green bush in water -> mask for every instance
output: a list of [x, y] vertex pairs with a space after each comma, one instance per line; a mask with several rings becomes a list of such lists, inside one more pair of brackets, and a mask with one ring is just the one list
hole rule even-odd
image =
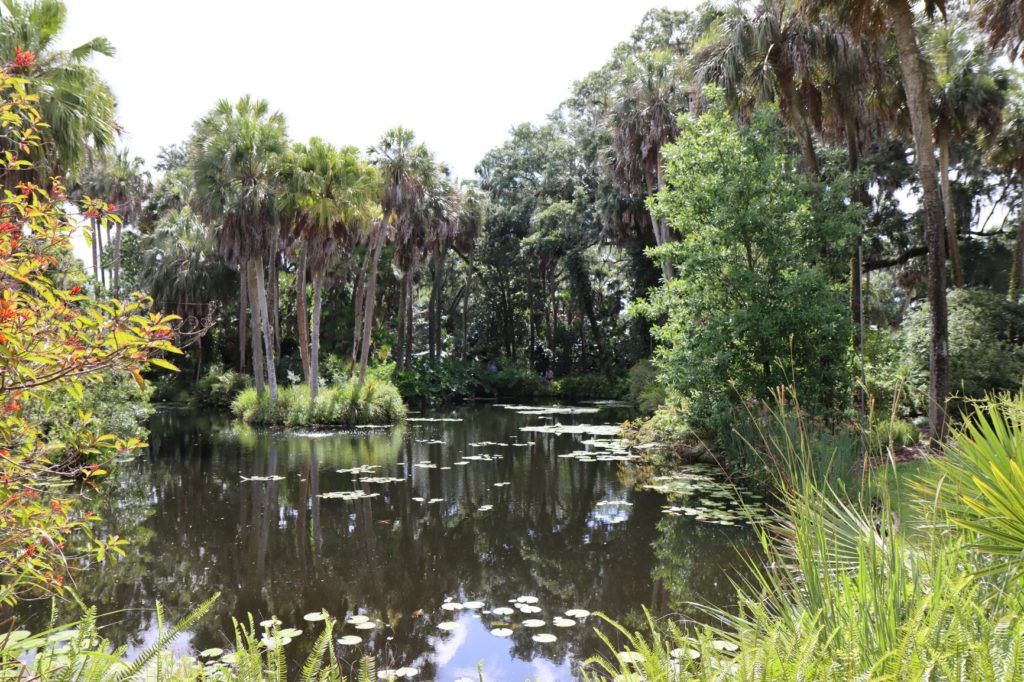
[[630, 369], [628, 378], [629, 386], [629, 398], [643, 413], [652, 413], [660, 406], [666, 402], [667, 396], [664, 387], [658, 382], [656, 369], [649, 360], [641, 360]]
[[252, 385], [252, 379], [247, 375], [241, 374], [231, 369], [225, 369], [222, 365], [211, 366], [194, 386], [189, 394], [189, 399], [192, 404], [199, 406], [207, 406], [221, 408], [229, 408], [238, 394]]
[[401, 422], [406, 417], [406, 409], [398, 390], [391, 382], [370, 375], [361, 386], [356, 379], [350, 379], [339, 385], [326, 386], [320, 389], [315, 400], [310, 398], [308, 387], [302, 384], [280, 388], [277, 402], [272, 404], [267, 393], [260, 398], [253, 387], [242, 391], [233, 402], [231, 408], [234, 415], [247, 423], [256, 425], [291, 426], [322, 425], [352, 427], [358, 425], [386, 425]]
[[622, 378], [599, 373], [586, 373], [584, 374], [570, 375], [553, 382], [551, 389], [554, 395], [559, 398], [570, 399], [603, 399], [618, 400], [628, 396], [627, 382]]

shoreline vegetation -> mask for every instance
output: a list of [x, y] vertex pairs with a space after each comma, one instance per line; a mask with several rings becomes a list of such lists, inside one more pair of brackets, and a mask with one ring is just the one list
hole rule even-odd
[[404, 421], [407, 411], [397, 388], [387, 379], [371, 376], [362, 382], [353, 377], [343, 383], [323, 386], [314, 397], [310, 396], [309, 387], [301, 384], [281, 388], [276, 402], [271, 402], [267, 396], [258, 396], [255, 388], [244, 388], [231, 402], [231, 413], [246, 424], [257, 426], [325, 426], [351, 428], [370, 425], [378, 426], [397, 425]]

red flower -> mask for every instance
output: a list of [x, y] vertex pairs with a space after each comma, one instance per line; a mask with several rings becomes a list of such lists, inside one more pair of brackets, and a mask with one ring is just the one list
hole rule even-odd
[[3, 412], [8, 414], [20, 412], [21, 406], [17, 401], [12, 400], [3, 406]]
[[79, 286], [75, 286], [70, 289], [69, 294], [72, 295], [77, 295], [82, 292], [82, 288]]
[[28, 68], [34, 65], [35, 61], [35, 56], [32, 52], [24, 51], [17, 47], [15, 58], [11, 65], [12, 69], [19, 70]]
[[18, 231], [18, 227], [13, 223], [9, 221], [0, 224], [0, 233], [14, 234]]
[[105, 209], [109, 212], [115, 211], [117, 206], [113, 203], [108, 203]]

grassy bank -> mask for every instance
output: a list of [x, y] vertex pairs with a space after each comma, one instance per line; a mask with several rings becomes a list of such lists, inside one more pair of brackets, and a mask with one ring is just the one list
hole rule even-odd
[[244, 388], [231, 403], [232, 413], [247, 424], [273, 426], [307, 426], [314, 425], [344, 427], [363, 425], [388, 425], [404, 421], [406, 409], [398, 390], [393, 384], [382, 378], [370, 377], [360, 386], [356, 380], [350, 379], [342, 383], [321, 388], [315, 399], [311, 399], [308, 386], [296, 385], [280, 388], [277, 402], [272, 404], [268, 395], [258, 396], [254, 388]]

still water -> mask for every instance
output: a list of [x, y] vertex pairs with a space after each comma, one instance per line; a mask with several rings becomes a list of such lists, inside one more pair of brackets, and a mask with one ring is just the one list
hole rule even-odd
[[[641, 628], [643, 604], [662, 614], [698, 615], [692, 601], [727, 607], [734, 599], [730, 581], [743, 578], [746, 557], [755, 547], [753, 533], [745, 524], [719, 525], [664, 513], [666, 495], [634, 486], [634, 465], [607, 454], [593, 433], [538, 433], [521, 429], [541, 425], [615, 424], [630, 415], [619, 408], [603, 408], [595, 414], [526, 414], [491, 404], [411, 415], [445, 421], [412, 421], [396, 430], [347, 433], [324, 431], [252, 432], [215, 415], [163, 410], [152, 417], [149, 450], [119, 468], [103, 485], [103, 497], [92, 502], [105, 520], [103, 529], [130, 540], [129, 556], [78, 577], [78, 588], [85, 602], [117, 615], [109, 619], [108, 636], [137, 650], [155, 638], [154, 602], [163, 602], [170, 617], [179, 617], [213, 593], [222, 593], [213, 613], [173, 646], [181, 654], [213, 647], [231, 648], [232, 617], [276, 618], [305, 632], [285, 649], [298, 660], [311, 644], [319, 624], [305, 622], [302, 615], [324, 609], [339, 620], [335, 636], [358, 635], [363, 643], [336, 649], [349, 662], [368, 652], [384, 667], [418, 667], [420, 679], [475, 678], [481, 661], [487, 681], [573, 679], [582, 660], [603, 650], [592, 629], [602, 623], [593, 615], [576, 623], [554, 620], [572, 608], [604, 613]], [[376, 627], [364, 630], [343, 622], [353, 615], [365, 615]], [[537, 634], [554, 634], [555, 642], [535, 643]], [[508, 638], [490, 634], [493, 628], [511, 628]], [[543, 627], [523, 627], [527, 618], [544, 622]], [[361, 497], [329, 495], [358, 489]], [[493, 613], [500, 607], [513, 608], [511, 616]], [[483, 602], [475, 608], [452, 608], [467, 602]]]

